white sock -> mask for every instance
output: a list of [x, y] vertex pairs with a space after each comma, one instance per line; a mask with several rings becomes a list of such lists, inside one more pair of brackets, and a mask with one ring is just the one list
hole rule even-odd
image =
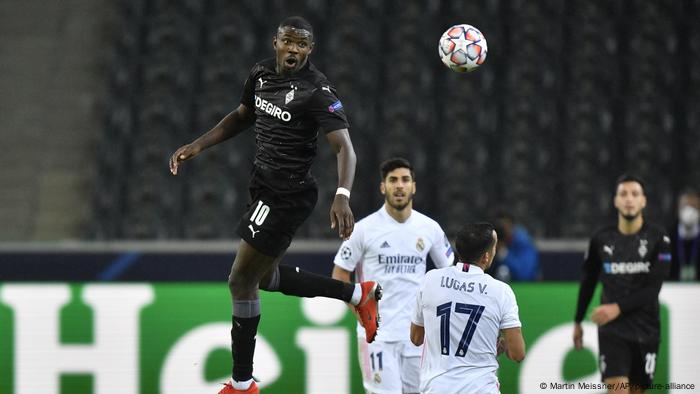
[[237, 390], [247, 390], [252, 384], [254, 380], [252, 378], [246, 381], [243, 381], [239, 382], [232, 378], [231, 381], [232, 386]]
[[360, 302], [362, 298], [362, 289], [360, 284], [356, 282], [355, 287], [350, 302], [353, 305], [357, 306]]

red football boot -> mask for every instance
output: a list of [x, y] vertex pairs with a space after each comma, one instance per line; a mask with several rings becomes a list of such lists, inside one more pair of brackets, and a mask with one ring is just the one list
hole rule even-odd
[[355, 308], [356, 311], [361, 324], [365, 328], [366, 339], [368, 343], [373, 342], [376, 336], [379, 325], [378, 301], [382, 298], [382, 289], [380, 285], [373, 281], [361, 282], [362, 295], [360, 303]]
[[223, 388], [219, 392], [218, 394], [259, 394], [260, 392], [258, 387], [255, 381], [253, 381], [249, 388], [243, 391], [235, 389], [232, 385], [230, 380], [229, 382], [225, 383]]

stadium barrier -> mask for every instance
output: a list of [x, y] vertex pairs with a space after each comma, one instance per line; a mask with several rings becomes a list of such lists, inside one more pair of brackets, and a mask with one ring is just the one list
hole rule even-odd
[[[140, 242], [63, 242], [47, 243], [0, 243], [0, 281], [58, 281], [65, 282], [86, 281], [207, 282], [212, 281], [221, 282], [226, 280], [237, 248], [237, 242], [216, 241]], [[540, 253], [540, 262], [543, 280], [574, 281], [579, 279], [586, 241], [572, 240], [546, 240], [537, 242]], [[340, 245], [340, 241], [295, 241], [281, 262], [323, 275], [331, 275], [333, 258]], [[433, 263], [428, 258], [428, 267]]]
[[[225, 283], [73, 283], [5, 282], [0, 285], [0, 394], [26, 394], [40, 392], [47, 394], [136, 394], [215, 393], [229, 373], [230, 361], [229, 349], [230, 307]], [[255, 370], [264, 394], [346, 394], [363, 392], [357, 360], [354, 320], [343, 303], [319, 298], [303, 299], [262, 292], [262, 318], [255, 357]], [[585, 351], [573, 352], [571, 338], [577, 285], [573, 283], [533, 283], [512, 285], [518, 299], [528, 355], [520, 365], [501, 356], [499, 374], [502, 393], [580, 392], [603, 393], [596, 367], [596, 331], [591, 322], [585, 324]], [[663, 333], [654, 382], [659, 385], [652, 393], [690, 393], [699, 388], [697, 355], [700, 351], [700, 333], [696, 330], [700, 284], [665, 284], [661, 292]]]
[[[225, 282], [237, 244], [233, 242], [184, 242], [68, 242], [0, 245], [0, 394], [22, 394], [40, 390], [45, 393], [142, 394], [215, 392], [229, 372], [230, 300]], [[296, 394], [362, 393], [353, 318], [342, 303], [333, 300], [292, 298], [263, 292], [263, 314], [256, 357], [256, 370], [264, 393]], [[589, 322], [586, 326], [586, 351], [574, 352], [571, 347], [571, 325], [577, 289], [577, 281], [585, 241], [539, 241], [543, 277], [571, 283], [548, 283], [512, 284], [519, 302], [529, 356], [519, 366], [501, 357], [499, 375], [503, 393], [530, 393], [562, 389], [577, 392], [602, 392], [596, 368], [596, 331]], [[692, 328], [700, 308], [694, 300], [700, 299], [700, 285], [665, 284], [661, 294], [663, 334], [655, 381], [664, 386], [652, 392], [687, 392], [687, 383], [697, 385], [695, 354], [700, 353], [700, 335]], [[324, 275], [329, 275], [339, 242], [295, 242], [283, 262]]]

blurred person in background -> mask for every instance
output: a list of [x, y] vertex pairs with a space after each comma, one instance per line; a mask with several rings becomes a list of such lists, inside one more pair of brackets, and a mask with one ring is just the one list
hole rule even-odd
[[516, 223], [514, 217], [509, 213], [505, 211], [499, 211], [495, 217], [495, 225], [499, 240], [497, 253], [495, 257], [495, 262], [490, 271], [497, 279], [508, 282], [511, 281], [534, 281], [540, 279], [539, 253], [531, 237], [525, 228], [521, 225]]
[[453, 250], [443, 230], [436, 221], [413, 209], [413, 197], [416, 191], [415, 177], [412, 165], [404, 158], [390, 158], [380, 165], [380, 192], [384, 195], [385, 201], [381, 208], [358, 222], [352, 235], [340, 247], [334, 259], [333, 277], [349, 283], [353, 272], [357, 280], [382, 283], [383, 293], [381, 304], [381, 325], [375, 342], [367, 343], [365, 330], [358, 324], [358, 353], [364, 388], [370, 393], [398, 394], [419, 392], [419, 374], [422, 349], [415, 346], [410, 342], [409, 333], [412, 304], [407, 301], [413, 299], [425, 274], [428, 254], [437, 268], [451, 266], [454, 261]]
[[671, 243], [672, 259], [670, 277], [671, 280], [689, 281], [696, 281], [700, 280], [700, 196], [695, 190], [686, 190], [679, 196], [678, 205], [678, 220], [672, 228], [671, 235]]
[[232, 377], [221, 390], [219, 394], [256, 394], [260, 391], [253, 377], [253, 362], [257, 331], [261, 313], [258, 289], [305, 297], [322, 296], [341, 300], [353, 305], [369, 333], [367, 341], [373, 340], [378, 318], [377, 302], [382, 290], [375, 282], [351, 284], [300, 270], [296, 267], [279, 264], [297, 230], [315, 208], [318, 192], [315, 179], [309, 170], [316, 154], [318, 132], [323, 132], [337, 158], [338, 186], [330, 211], [331, 228], [338, 228], [340, 238], [347, 239], [354, 229], [354, 218], [349, 205], [350, 190], [354, 179], [356, 159], [349, 133], [347, 118], [335, 89], [321, 72], [308, 61], [314, 46], [313, 27], [303, 17], [288, 17], [279, 24], [271, 42], [275, 57], [258, 62], [252, 69], [244, 85], [240, 105], [213, 128], [192, 142], [177, 149], [170, 158], [170, 170], [176, 176], [180, 163], [193, 158], [206, 149], [238, 135], [255, 124], [256, 152], [249, 187], [250, 201], [237, 229], [241, 241], [231, 268], [228, 283], [233, 306], [232, 317], [231, 346], [233, 363]]
[[651, 385], [654, 376], [660, 339], [659, 292], [669, 269], [671, 258], [669, 237], [661, 226], [645, 221], [642, 214], [647, 202], [644, 184], [640, 178], [630, 175], [623, 175], [617, 180], [614, 205], [618, 213], [617, 224], [603, 227], [592, 235], [584, 260], [576, 310], [573, 339], [575, 350], [583, 349], [583, 330], [581, 324], [598, 282], [602, 282], [601, 304], [592, 311], [591, 320], [598, 325], [599, 365], [603, 382], [614, 387], [607, 392], [617, 394], [642, 393]]

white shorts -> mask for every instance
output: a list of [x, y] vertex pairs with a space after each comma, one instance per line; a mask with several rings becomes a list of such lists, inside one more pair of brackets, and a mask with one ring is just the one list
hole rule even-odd
[[409, 340], [394, 342], [375, 341], [368, 344], [364, 336], [358, 336], [358, 353], [364, 388], [368, 393], [379, 394], [395, 394], [418, 393], [420, 381], [420, 363], [422, 351], [422, 347], [417, 347]]
[[419, 392], [422, 394], [470, 394], [474, 393], [485, 394], [500, 394], [500, 384], [496, 376], [492, 374], [477, 376], [473, 376], [466, 374], [450, 374], [449, 372], [440, 375], [424, 383], [423, 391]]

